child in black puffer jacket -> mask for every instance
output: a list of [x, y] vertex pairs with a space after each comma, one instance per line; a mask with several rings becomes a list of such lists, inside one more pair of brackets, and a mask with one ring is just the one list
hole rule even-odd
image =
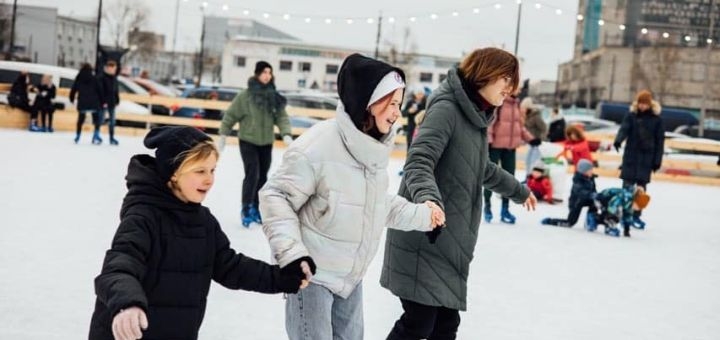
[[144, 140], [145, 147], [157, 149], [154, 158], [149, 155], [136, 155], [131, 158], [126, 176], [128, 192], [122, 204], [120, 225], [105, 257], [101, 273], [95, 280], [96, 301], [89, 334], [90, 340], [133, 339], [196, 339], [205, 312], [207, 295], [212, 280], [230, 289], [240, 289], [265, 293], [296, 293], [307, 285], [314, 270], [309, 264], [310, 259], [282, 269], [237, 253], [230, 247], [228, 239], [209, 210], [201, 204], [213, 184], [218, 152], [208, 136], [192, 127], [168, 127], [152, 129]]

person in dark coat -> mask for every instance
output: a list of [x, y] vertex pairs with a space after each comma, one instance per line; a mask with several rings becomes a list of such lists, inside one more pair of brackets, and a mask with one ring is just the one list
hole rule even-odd
[[12, 85], [7, 98], [8, 99], [8, 103], [11, 107], [19, 109], [30, 114], [31, 118], [29, 128], [30, 131], [40, 131], [40, 130], [36, 123], [37, 119], [37, 112], [30, 105], [29, 97], [28, 93], [32, 86], [30, 83], [28, 72], [22, 71], [15, 80]]
[[78, 119], [76, 127], [76, 136], [74, 140], [76, 144], [79, 142], [82, 126], [85, 120], [86, 113], [91, 113], [94, 126], [94, 132], [92, 140], [92, 144], [101, 144], [102, 140], [99, 134], [100, 126], [102, 122], [101, 118], [102, 94], [102, 90], [99, 82], [93, 74], [93, 70], [90, 64], [85, 63], [81, 68], [72, 86], [69, 97], [71, 103], [74, 103], [77, 95], [77, 102], [76, 107], [78, 111]]
[[120, 212], [120, 224], [104, 260], [101, 273], [95, 279], [96, 302], [90, 325], [89, 340], [129, 339], [160, 340], [196, 339], [204, 314], [211, 280], [231, 289], [240, 289], [264, 293], [295, 293], [310, 280], [311, 274], [309, 267], [294, 266], [283, 269], [235, 252], [230, 246], [228, 239], [209, 209], [201, 205], [213, 184], [218, 152], [209, 136], [192, 127], [167, 126], [152, 129], [143, 141], [146, 147], [156, 149], [154, 157], [145, 154], [132, 156], [126, 177], [128, 190]]
[[551, 142], [561, 142], [565, 140], [566, 136], [565, 134], [566, 130], [566, 122], [561, 112], [560, 114], [559, 108], [555, 107], [552, 111], [550, 117], [550, 123], [548, 128], [547, 139]]
[[[39, 113], [41, 117], [41, 125], [40, 130], [44, 132], [54, 132], [52, 125], [53, 121], [53, 116], [55, 109], [53, 105], [53, 100], [56, 96], [56, 88], [52, 81], [52, 75], [47, 74], [42, 77], [41, 82], [34, 88], [37, 93], [33, 105], [33, 109], [36, 113], [35, 116]], [[32, 130], [32, 124], [31, 126], [31, 132]]]
[[[647, 185], [650, 181], [652, 172], [656, 172], [661, 168], [664, 149], [664, 126], [660, 117], [661, 107], [659, 103], [653, 100], [652, 95], [649, 91], [643, 90], [638, 93], [635, 100], [632, 104], [629, 112], [625, 117], [615, 139], [614, 144], [615, 149], [619, 150], [623, 142], [626, 142], [623, 154], [620, 177], [623, 181], [623, 187], [628, 188], [638, 185], [647, 193]], [[641, 211], [635, 211], [635, 224], [644, 226], [644, 222], [640, 220]]]
[[592, 228], [597, 225], [597, 211], [593, 199], [593, 195], [597, 193], [595, 179], [597, 175], [593, 174], [593, 165], [591, 161], [586, 159], [581, 159], [576, 167], [576, 171], [573, 177], [573, 183], [568, 203], [569, 212], [567, 219], [553, 218], [546, 218], [541, 221], [542, 224], [564, 227], [573, 227], [577, 222], [583, 208], [587, 207], [588, 211], [586, 219], [587, 228]]
[[108, 60], [104, 67], [103, 73], [98, 76], [102, 91], [101, 103], [103, 111], [100, 116], [103, 120], [107, 115], [108, 121], [109, 143], [112, 145], [119, 145], [118, 141], [114, 138], [115, 116], [115, 108], [120, 102], [117, 78], [117, 63], [113, 60]]
[[407, 118], [407, 126], [406, 130], [407, 144], [408, 151], [412, 142], [416, 126], [416, 121], [415, 119], [417, 114], [425, 110], [426, 102], [426, 98], [424, 88], [418, 87], [412, 91], [411, 97], [406, 104], [402, 111], [402, 115]]
[[537, 202], [529, 190], [510, 174], [488, 159], [488, 136], [487, 129], [497, 107], [518, 88], [519, 64], [515, 56], [503, 50], [495, 48], [483, 48], [474, 51], [462, 61], [459, 67], [450, 69], [446, 80], [430, 95], [424, 118], [417, 137], [410, 146], [399, 191], [400, 195], [415, 203], [432, 201], [441, 206], [446, 215], [446, 227], [427, 232], [387, 230], [382, 273], [380, 283], [400, 299], [404, 313], [396, 322], [387, 339], [455, 339], [460, 322], [459, 311], [467, 309], [467, 282], [470, 264], [475, 249], [483, 206], [483, 186], [533, 210]]

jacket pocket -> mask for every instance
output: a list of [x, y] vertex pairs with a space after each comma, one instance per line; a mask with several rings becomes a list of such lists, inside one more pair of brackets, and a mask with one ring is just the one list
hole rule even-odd
[[320, 231], [325, 229], [333, 221], [338, 204], [338, 193], [334, 191], [330, 190], [326, 199], [320, 195], [316, 195], [310, 203], [310, 215], [311, 223], [315, 228], [315, 229]]

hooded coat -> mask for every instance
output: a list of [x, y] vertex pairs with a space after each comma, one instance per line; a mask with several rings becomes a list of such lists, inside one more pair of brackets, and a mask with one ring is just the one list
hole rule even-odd
[[442, 207], [446, 216], [446, 226], [432, 245], [424, 233], [387, 230], [384, 261], [380, 283], [398, 297], [429, 306], [441, 306], [458, 310], [466, 310], [467, 284], [469, 269], [474, 253], [482, 211], [483, 186], [518, 203], [524, 202], [530, 194], [529, 190], [508, 173], [488, 160], [488, 117], [467, 94], [457, 69], [451, 69], [445, 81], [429, 97], [425, 118], [420, 127], [418, 136], [409, 149], [399, 193], [412, 202], [435, 201]]
[[76, 77], [71, 89], [69, 96], [70, 101], [74, 102], [77, 95], [77, 102], [76, 107], [79, 112], [87, 111], [99, 111], [102, 106], [102, 90], [100, 82], [96, 77], [94, 77], [91, 69], [81, 69]]
[[378, 140], [358, 128], [367, 117], [367, 104], [376, 84], [389, 72], [399, 70], [384, 63], [357, 55], [346, 58], [338, 77], [338, 87], [341, 100], [336, 111], [336, 118], [316, 124], [292, 143], [284, 155], [282, 164], [259, 193], [264, 232], [268, 238], [273, 256], [282, 267], [301, 257], [311, 256], [318, 268], [311, 281], [328, 289], [336, 295], [347, 298], [362, 279], [377, 251], [384, 227], [408, 230], [430, 231], [431, 227], [431, 210], [424, 204], [412, 204], [400, 196], [388, 194], [388, 178], [387, 169], [390, 153], [393, 147], [395, 133], [393, 129]]
[[208, 209], [199, 204], [185, 203], [176, 198], [161, 178], [154, 158], [148, 155], [136, 155], [131, 158], [126, 179], [128, 192], [122, 204], [120, 225], [104, 260], [101, 273], [95, 280], [95, 290], [97, 297], [91, 321], [89, 340], [113, 340], [111, 327], [113, 318], [122, 309], [134, 306], [144, 309], [150, 326], [143, 333], [143, 340], [170, 339], [196, 339], [204, 315], [211, 279], [230, 289], [241, 289], [266, 293], [281, 292], [277, 287], [280, 277], [280, 268], [236, 253], [230, 246], [228, 239]]
[[664, 150], [664, 126], [660, 117], [661, 107], [658, 102], [653, 101], [649, 110], [639, 111], [637, 107], [637, 102], [632, 103], [629, 112], [624, 118], [615, 140], [615, 144], [621, 144], [626, 141], [623, 156], [620, 178], [633, 182], [650, 183], [651, 173], [661, 167]]

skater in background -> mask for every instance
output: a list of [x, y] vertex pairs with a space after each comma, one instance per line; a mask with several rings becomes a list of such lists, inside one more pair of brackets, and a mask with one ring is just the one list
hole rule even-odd
[[592, 162], [592, 156], [589, 144], [581, 127], [577, 125], [572, 125], [566, 128], [566, 138], [563, 151], [558, 155], [565, 157], [569, 163], [576, 167], [583, 158]]
[[213, 185], [218, 153], [210, 137], [192, 127], [167, 126], [152, 129], [144, 139], [144, 146], [155, 150], [155, 157], [145, 154], [132, 156], [126, 176], [128, 190], [120, 212], [120, 224], [103, 262], [101, 274], [95, 278], [96, 301], [90, 327], [89, 340], [170, 339], [196, 339], [204, 314], [211, 280], [228, 288], [268, 293], [295, 293], [310, 279], [311, 273], [307, 263], [293, 268], [282, 269], [237, 253], [231, 248], [228, 240], [214, 216], [202, 203]]
[[414, 204], [397, 195], [389, 195], [387, 169], [395, 135], [393, 124], [399, 117], [405, 84], [403, 71], [377, 60], [354, 54], [346, 58], [339, 71], [337, 84], [340, 99], [335, 119], [316, 124], [291, 145], [285, 153], [281, 165], [260, 192], [260, 207], [264, 220], [263, 229], [268, 238], [274, 258], [283, 268], [295, 268], [300, 261], [308, 261], [317, 271], [308, 288], [295, 295], [289, 295], [286, 301], [286, 329], [290, 339], [330, 340], [334, 339], [357, 340], [363, 339], [362, 279], [378, 248], [382, 232], [386, 227], [407, 230], [429, 231], [444, 224], [444, 214], [436, 204], [429, 201]]
[[593, 198], [597, 192], [595, 180], [596, 176], [593, 172], [593, 165], [588, 159], [581, 159], [575, 168], [575, 173], [573, 177], [573, 183], [568, 203], [569, 212], [567, 218], [563, 219], [559, 218], [544, 218], [541, 223], [545, 225], [550, 225], [562, 227], [573, 227], [577, 222], [581, 213], [583, 208], [587, 207], [588, 211], [586, 217], [586, 225], [591, 226], [596, 225], [597, 215], [597, 209], [594, 203]]
[[417, 86], [412, 92], [410, 98], [402, 111], [402, 115], [407, 118], [407, 126], [406, 130], [407, 144], [408, 151], [413, 139], [416, 128], [416, 116], [425, 110], [426, 102], [425, 89], [421, 86]]
[[533, 165], [542, 158], [539, 147], [547, 133], [547, 126], [542, 117], [541, 111], [535, 106], [531, 97], [526, 97], [521, 101], [520, 106], [521, 115], [524, 117], [525, 127], [534, 138], [528, 142], [528, 147], [525, 162], [526, 176], [531, 174]]
[[387, 230], [381, 284], [399, 298], [403, 312], [386, 339], [455, 339], [460, 322], [460, 311], [467, 310], [467, 294], [469, 270], [476, 246], [482, 211], [482, 188], [486, 187], [532, 210], [536, 204], [535, 197], [510, 174], [488, 159], [487, 149], [488, 137], [486, 128], [496, 109], [518, 87], [519, 65], [517, 58], [504, 50], [495, 48], [481, 48], [470, 53], [457, 68], [450, 69], [446, 78], [430, 96], [424, 119], [417, 136], [410, 148], [404, 168], [405, 172], [398, 193], [412, 202], [434, 201], [447, 213], [446, 227], [429, 233]]
[[120, 101], [117, 77], [117, 63], [113, 60], [108, 60], [105, 64], [102, 74], [98, 76], [102, 91], [101, 103], [102, 101], [101, 125], [106, 116], [108, 120], [109, 143], [112, 145], [118, 145], [119, 143], [115, 138], [114, 134], [116, 121], [115, 110]]
[[89, 64], [85, 62], [82, 66], [72, 86], [69, 96], [70, 102], [74, 103], [77, 96], [77, 102], [76, 107], [78, 111], [78, 118], [76, 128], [76, 136], [74, 140], [76, 144], [79, 142], [84, 122], [87, 114], [91, 114], [94, 127], [92, 139], [92, 144], [100, 145], [102, 142], [100, 135], [100, 128], [102, 121], [101, 113], [102, 103], [102, 89], [99, 81], [93, 74], [93, 67]]
[[[533, 141], [533, 144], [539, 145], [538, 140], [524, 127], [524, 118], [520, 111], [518, 96], [519, 92], [518, 88], [512, 95], [505, 98], [501, 106], [496, 110], [496, 116], [487, 129], [487, 137], [489, 145], [489, 160], [499, 165], [511, 175], [515, 173], [516, 161], [516, 149], [525, 142]], [[509, 212], [509, 201], [508, 197], [502, 197], [502, 201], [500, 220], [505, 223], [514, 224], [517, 218]], [[492, 192], [487, 187], [484, 192], [484, 201], [485, 205], [484, 216], [487, 223], [491, 222], [493, 217], [491, 206], [491, 200]]]
[[284, 143], [288, 146], [292, 141], [290, 122], [285, 108], [287, 100], [276, 91], [272, 66], [264, 61], [260, 61], [255, 64], [254, 76], [248, 79], [248, 89], [239, 93], [233, 100], [230, 106], [223, 116], [220, 131], [221, 138], [219, 144], [220, 151], [224, 149], [226, 137], [230, 134], [234, 125], [239, 122], [238, 136], [240, 152], [243, 162], [245, 176], [242, 187], [242, 199], [241, 218], [243, 226], [249, 227], [251, 223], [262, 223], [261, 215], [258, 209], [258, 192], [267, 180], [267, 174], [271, 164], [273, 143], [275, 139], [274, 126], [278, 127]]
[[566, 122], [559, 108], [555, 107], [551, 112], [550, 117], [550, 123], [547, 136], [548, 141], [553, 142], [563, 142], [566, 138], [565, 134], [566, 126]]
[[55, 109], [53, 105], [53, 100], [56, 96], [56, 88], [52, 81], [52, 75], [44, 74], [40, 83], [34, 87], [37, 93], [33, 105], [33, 109], [36, 117], [40, 113], [40, 130], [43, 132], [54, 132], [53, 125], [53, 117]]
[[[653, 100], [652, 95], [649, 91], [643, 90], [636, 95], [636, 99], [632, 104], [628, 113], [625, 117], [617, 134], [613, 145], [618, 152], [623, 142], [625, 142], [620, 177], [623, 181], [623, 187], [641, 186], [646, 192], [651, 178], [651, 173], [658, 171], [661, 167], [664, 150], [664, 126], [660, 117], [661, 107], [659, 103]], [[640, 219], [641, 211], [636, 211], [633, 222], [638, 225], [644, 225], [644, 222]]]
[[539, 201], [543, 201], [552, 204], [554, 203], [552, 182], [550, 178], [547, 174], [547, 170], [544, 163], [539, 159], [531, 168], [529, 173], [526, 178], [526, 185]]

